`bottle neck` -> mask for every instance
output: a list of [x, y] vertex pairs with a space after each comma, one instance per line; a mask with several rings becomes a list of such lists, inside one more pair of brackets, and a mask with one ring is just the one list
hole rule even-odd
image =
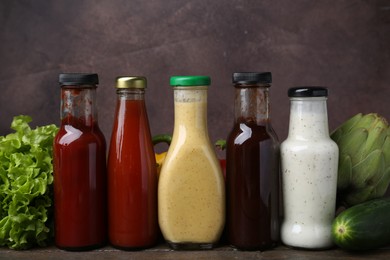
[[62, 124], [73, 125], [77, 125], [92, 126], [97, 123], [96, 95], [96, 86], [89, 86], [77, 87], [63, 86], [61, 89], [61, 118]]
[[194, 87], [174, 87], [174, 100], [175, 120], [174, 126], [175, 130], [180, 130], [180, 128], [193, 129], [193, 131], [201, 131], [207, 133], [207, 86], [198, 86]]
[[124, 89], [117, 89], [117, 97], [119, 101], [130, 100], [139, 100], [143, 101], [144, 99], [145, 90], [143, 89], [128, 89], [122, 88]]
[[133, 125], [134, 127], [138, 124], [141, 117], [146, 117], [146, 109], [144, 97], [144, 93], [145, 93], [144, 89], [117, 89], [117, 101], [115, 122], [121, 124], [125, 122], [125, 121], [129, 123], [129, 125]]
[[266, 125], [269, 121], [269, 111], [268, 86], [252, 85], [235, 85], [235, 123], [255, 123], [258, 125]]
[[326, 97], [306, 97], [304, 98], [290, 98], [290, 116], [289, 131], [288, 138], [294, 138], [304, 140], [314, 140], [329, 137], [328, 123]]

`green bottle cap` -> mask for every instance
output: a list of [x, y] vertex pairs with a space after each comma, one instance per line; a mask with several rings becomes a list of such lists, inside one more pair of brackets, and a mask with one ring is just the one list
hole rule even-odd
[[170, 85], [174, 87], [177, 86], [209, 86], [211, 82], [211, 80], [209, 76], [172, 76], [170, 79]]

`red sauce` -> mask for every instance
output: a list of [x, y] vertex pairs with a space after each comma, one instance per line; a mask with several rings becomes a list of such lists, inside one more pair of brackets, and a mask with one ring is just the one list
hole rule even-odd
[[56, 245], [61, 248], [71, 250], [80, 250], [96, 248], [103, 245], [106, 241], [106, 160], [105, 156], [106, 146], [104, 137], [95, 121], [91, 118], [86, 121], [69, 115], [63, 119], [58, 133], [54, 141], [54, 187], [55, 209], [55, 235]]
[[244, 123], [237, 123], [234, 127], [228, 139], [227, 148], [227, 218], [228, 238], [230, 243], [237, 248], [245, 250], [262, 250], [273, 247], [277, 244], [279, 235], [278, 222], [278, 146], [273, 144], [273, 141], [267, 131], [266, 126], [258, 125], [253, 122], [248, 122]]
[[145, 105], [143, 100], [127, 100], [123, 99], [118, 101], [108, 160], [108, 192], [109, 210], [109, 238], [112, 245], [121, 248], [142, 248], [154, 245], [156, 242], [158, 232], [157, 215], [157, 170]]

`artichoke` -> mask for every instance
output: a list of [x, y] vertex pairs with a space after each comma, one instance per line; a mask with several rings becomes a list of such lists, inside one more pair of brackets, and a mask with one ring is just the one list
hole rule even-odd
[[364, 115], [360, 113], [347, 120], [332, 133], [331, 138], [339, 145], [339, 162], [338, 171], [337, 198], [338, 204], [347, 207], [355, 205], [371, 199], [381, 197], [386, 193], [390, 180], [390, 129], [386, 119], [377, 114], [373, 113]]

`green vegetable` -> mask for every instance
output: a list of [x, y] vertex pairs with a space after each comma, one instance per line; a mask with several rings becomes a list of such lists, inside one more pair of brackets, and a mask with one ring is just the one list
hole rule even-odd
[[390, 198], [384, 198], [380, 199], [376, 199], [359, 204], [347, 209], [335, 218], [332, 225], [332, 238], [335, 244], [344, 249], [351, 250], [366, 250], [379, 248], [390, 244]]
[[340, 205], [350, 206], [358, 204], [368, 200], [381, 197], [385, 194], [390, 182], [390, 129], [386, 119], [376, 114], [372, 113], [367, 115], [358, 114], [348, 120], [344, 123], [331, 134], [331, 138], [338, 144], [340, 153], [339, 159], [337, 200]]
[[[171, 144], [172, 140], [172, 136], [168, 134], [160, 134], [152, 137], [152, 142], [154, 146], [160, 143], [165, 143], [169, 146]], [[155, 158], [157, 166], [157, 176], [159, 177], [161, 171], [162, 165], [166, 157], [167, 152], [164, 152], [160, 153], [155, 153]]]
[[215, 147], [222, 151], [225, 150], [227, 145], [226, 140], [222, 139], [220, 139], [215, 142]]
[[164, 143], [163, 142], [167, 144], [168, 145], [170, 145], [172, 140], [172, 136], [169, 134], [161, 134], [153, 136], [152, 141], [153, 145], [156, 145], [160, 143]]
[[48, 221], [51, 214], [52, 200], [51, 191], [53, 180], [52, 151], [53, 139], [58, 129], [55, 125], [49, 125], [36, 128], [32, 130], [28, 123], [33, 120], [27, 116], [18, 116], [13, 119], [11, 128], [16, 131], [5, 136], [0, 136], [0, 245], [9, 247], [15, 249], [26, 249], [35, 245], [44, 246], [47, 242], [51, 235]]

